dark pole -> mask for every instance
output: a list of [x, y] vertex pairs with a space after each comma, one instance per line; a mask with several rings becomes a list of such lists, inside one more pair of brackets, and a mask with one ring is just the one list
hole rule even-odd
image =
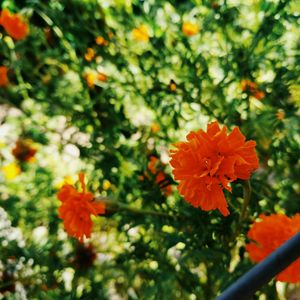
[[259, 289], [265, 284], [296, 260], [300, 257], [300, 232], [294, 236], [282, 245], [271, 254], [241, 277], [234, 283], [223, 292], [216, 300], [244, 300], [248, 299]]

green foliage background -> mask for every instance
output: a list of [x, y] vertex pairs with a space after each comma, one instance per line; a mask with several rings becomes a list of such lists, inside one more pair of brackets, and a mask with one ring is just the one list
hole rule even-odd
[[[299, 1], [276, 0], [226, 1], [94, 0], [50, 1], [28, 0], [21, 1], [3, 0], [1, 6], [26, 16], [30, 24], [30, 35], [22, 41], [14, 42], [2, 30], [0, 34], [0, 64], [9, 67], [10, 86], [0, 89], [1, 116], [0, 135], [1, 167], [15, 160], [10, 152], [18, 138], [31, 138], [38, 147], [35, 163], [22, 164], [22, 173], [12, 181], [0, 174], [0, 299], [212, 299], [252, 266], [244, 247], [249, 226], [262, 213], [283, 212], [290, 216], [300, 211], [300, 166], [299, 162], [300, 134], [299, 110], [300, 98], [299, 72], [300, 24]], [[261, 167], [251, 178], [252, 194], [247, 216], [239, 227], [238, 223], [243, 203], [243, 190], [241, 181], [234, 184], [232, 194], [226, 193], [231, 213], [226, 219], [218, 211], [206, 212], [193, 208], [180, 197], [172, 179], [170, 167], [166, 165], [167, 181], [174, 189], [168, 198], [151, 176], [140, 179], [147, 169], [150, 154], [157, 155], [164, 163], [168, 163], [168, 151], [173, 143], [184, 138], [190, 130], [204, 129], [213, 119], [231, 128], [237, 124], [248, 139], [255, 139]], [[85, 172], [89, 187], [96, 195], [108, 196], [122, 203], [124, 209], [96, 218], [91, 242], [93, 250], [82, 249], [76, 241], [67, 236], [57, 215], [58, 202], [56, 195], [59, 184], [67, 176], [75, 176], [81, 169]], [[289, 286], [273, 281], [256, 294], [255, 299], [285, 299], [283, 295]], [[94, 88], [88, 88], [84, 77], [85, 71], [98, 69], [108, 75], [108, 82], [97, 82]], [[266, 95], [260, 102], [241, 89], [242, 79], [253, 80]], [[149, 26], [150, 42], [135, 41], [130, 31], [142, 24]], [[180, 29], [184, 20], [199, 24], [199, 34], [187, 38]], [[83, 57], [90, 46], [96, 51], [96, 58], [89, 62]], [[102, 36], [110, 42], [107, 46], [95, 45], [96, 36]], [[282, 121], [275, 116], [278, 110], [286, 114]], [[161, 128], [157, 133], [150, 128], [155, 122]], [[170, 89], [171, 79], [176, 83], [176, 91]], [[105, 179], [111, 183], [110, 189], [104, 188]]]

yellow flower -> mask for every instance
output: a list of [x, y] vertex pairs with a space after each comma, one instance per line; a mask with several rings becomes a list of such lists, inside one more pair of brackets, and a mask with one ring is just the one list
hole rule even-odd
[[105, 180], [103, 181], [103, 185], [102, 185], [104, 190], [108, 190], [111, 186], [111, 184], [109, 180]]
[[89, 72], [85, 74], [85, 79], [89, 88], [93, 88], [95, 83], [96, 78], [96, 74], [93, 72]]
[[18, 176], [21, 172], [21, 170], [19, 166], [14, 162], [12, 162], [2, 167], [2, 171], [4, 175], [7, 180], [12, 180]]
[[187, 36], [191, 36], [196, 35], [199, 31], [199, 26], [197, 24], [189, 22], [183, 22], [182, 29], [183, 33]]
[[62, 178], [64, 179], [55, 184], [55, 188], [59, 189], [63, 187], [61, 186], [68, 185], [74, 185], [75, 183], [75, 181], [73, 177], [69, 175], [65, 176]]
[[141, 41], [148, 42], [150, 38], [148, 29], [146, 25], [143, 24], [138, 27], [132, 30], [132, 35], [135, 40]]

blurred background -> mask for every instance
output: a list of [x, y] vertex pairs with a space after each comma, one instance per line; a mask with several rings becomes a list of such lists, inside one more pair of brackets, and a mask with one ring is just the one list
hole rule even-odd
[[[19, 15], [28, 26], [28, 34], [22, 39], [13, 38], [2, 25], [0, 31], [0, 66], [4, 68], [0, 76], [0, 299], [206, 299], [213, 299], [253, 265], [245, 251], [246, 235], [251, 223], [262, 213], [285, 213], [292, 216], [300, 210], [300, 165], [299, 161], [300, 135], [299, 107], [300, 103], [300, 0], [214, 0], [167, 1], [159, 0], [21, 0], [1, 0], [1, 7]], [[169, 152], [173, 143], [184, 139], [191, 130], [205, 129], [208, 122], [216, 120], [230, 129], [238, 125], [246, 138], [256, 140], [261, 167], [251, 178], [252, 194], [247, 216], [238, 234], [236, 230], [243, 201], [243, 190], [240, 182], [235, 183], [232, 194], [225, 192], [231, 214], [225, 218], [217, 211], [205, 212], [191, 206], [178, 194], [169, 163]], [[75, 184], [79, 170], [85, 173], [88, 190], [99, 196], [111, 197], [124, 207], [94, 218], [93, 236], [82, 244], [67, 235], [57, 212], [59, 202], [55, 196], [64, 183]], [[299, 286], [273, 281], [255, 295], [254, 299], [299, 299]]]

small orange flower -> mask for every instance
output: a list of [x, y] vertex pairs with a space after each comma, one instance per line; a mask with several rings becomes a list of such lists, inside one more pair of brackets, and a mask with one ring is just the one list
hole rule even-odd
[[63, 220], [65, 229], [69, 235], [76, 238], [82, 243], [84, 236], [88, 239], [91, 235], [91, 231], [93, 226], [93, 223], [91, 219], [91, 215], [97, 215], [105, 213], [105, 205], [102, 203], [98, 203], [94, 201], [94, 195], [91, 193], [86, 191], [84, 180], [84, 174], [79, 172], [79, 180], [81, 184], [82, 192], [78, 192], [72, 185], [66, 184], [61, 188], [57, 195], [57, 197], [62, 203], [59, 209], [59, 217]]
[[151, 126], [151, 132], [156, 133], [160, 131], [160, 127], [159, 124], [155, 123], [152, 123]]
[[18, 160], [22, 162], [32, 162], [37, 151], [36, 149], [32, 147], [30, 141], [26, 140], [18, 140], [16, 143], [15, 147], [12, 149], [12, 153], [14, 157]]
[[139, 41], [148, 42], [150, 38], [150, 37], [148, 29], [146, 25], [143, 24], [139, 26], [139, 27], [132, 30], [132, 35], [134, 39]]
[[0, 23], [4, 28], [9, 35], [16, 40], [20, 40], [25, 38], [29, 33], [29, 27], [27, 23], [23, 21], [22, 17], [20, 15], [16, 14], [12, 14], [6, 9], [1, 10]]
[[190, 22], [183, 22], [182, 26], [182, 30], [185, 35], [190, 37], [191, 36], [196, 35], [199, 31], [199, 26], [197, 24]]
[[84, 56], [86, 60], [90, 62], [91, 61], [92, 61], [95, 56], [95, 52], [93, 48], [88, 48]]
[[171, 158], [170, 163], [173, 168], [174, 179], [179, 181], [178, 191], [190, 203], [195, 207], [199, 207], [205, 211], [217, 209], [225, 216], [229, 215], [226, 200], [223, 192], [223, 188], [231, 192], [231, 188], [228, 184], [238, 179], [247, 180], [250, 176], [251, 172], [258, 168], [258, 159], [255, 150], [256, 143], [253, 141], [245, 141], [245, 137], [236, 126], [231, 133], [227, 136], [227, 127], [220, 128], [217, 122], [209, 123], [206, 132], [200, 130], [196, 132], [190, 132], [187, 136], [187, 142], [179, 142], [175, 144], [176, 150], [171, 150], [170, 153]]
[[282, 110], [278, 110], [276, 113], [276, 119], [280, 121], [284, 120], [285, 116], [285, 112]]
[[7, 67], [3, 66], [0, 66], [0, 87], [3, 87], [8, 85], [9, 79], [8, 81], [8, 77], [7, 75], [8, 71]]
[[89, 88], [93, 88], [94, 87], [96, 82], [98, 81], [105, 82], [108, 80], [108, 76], [104, 73], [103, 72], [89, 71], [84, 76], [87, 84]]
[[151, 174], [155, 176], [155, 180], [158, 185], [161, 186], [162, 190], [165, 194], [167, 196], [168, 196], [172, 193], [172, 189], [171, 185], [164, 185], [167, 183], [166, 180], [166, 175], [164, 171], [162, 171], [163, 166], [164, 168], [164, 164], [162, 164], [156, 156], [151, 155], [150, 158], [150, 160], [148, 164], [148, 170], [149, 170]]
[[108, 80], [108, 76], [104, 73], [102, 72], [98, 72], [97, 75], [97, 80], [104, 82], [106, 82]]
[[109, 43], [104, 37], [100, 36], [98, 36], [95, 40], [96, 44], [100, 46], [107, 46]]
[[[269, 255], [290, 238], [300, 231], [300, 214], [296, 214], [294, 217], [290, 218], [288, 216], [281, 214], [275, 214], [268, 216], [262, 214], [259, 217], [260, 221], [255, 221], [247, 235], [253, 242], [246, 245], [246, 249], [248, 252], [252, 261], [259, 262]], [[294, 283], [300, 282], [300, 259], [298, 259], [278, 275], [275, 277], [278, 281]]]
[[253, 95], [257, 100], [261, 100], [265, 97], [265, 93], [262, 91], [258, 90], [254, 92]]
[[245, 79], [241, 81], [241, 87], [243, 92], [247, 92], [254, 96], [256, 99], [260, 100], [264, 98], [265, 97], [265, 93], [259, 89], [257, 84], [256, 83], [251, 81], [247, 79]]

